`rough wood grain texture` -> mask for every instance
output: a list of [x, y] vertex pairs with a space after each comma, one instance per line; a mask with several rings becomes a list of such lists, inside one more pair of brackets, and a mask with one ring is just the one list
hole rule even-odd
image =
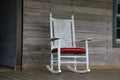
[[[89, 37], [93, 38], [93, 42], [92, 40], [89, 45], [90, 47], [89, 52], [90, 50], [90, 65], [98, 65], [96, 66], [103, 65], [109, 66], [112, 65], [120, 65], [120, 56], [119, 52], [120, 52], [119, 48], [114, 48], [112, 47], [113, 25], [112, 18], [113, 20], [113, 0], [24, 0], [24, 15], [23, 34], [23, 67], [26, 66], [36, 66], [45, 65], [50, 62], [49, 57], [50, 53], [49, 30], [49, 13], [52, 12], [53, 14], [53, 16], [63, 18], [71, 18], [69, 17], [73, 14], [75, 17], [75, 29], [76, 39], [79, 40], [82, 38], [86, 38]], [[77, 43], [77, 46], [80, 47], [80, 46], [84, 47], [84, 44], [82, 43]]]

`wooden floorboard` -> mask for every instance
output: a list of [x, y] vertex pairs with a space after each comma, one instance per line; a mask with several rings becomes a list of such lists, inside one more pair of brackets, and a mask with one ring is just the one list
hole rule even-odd
[[63, 73], [57, 74], [53, 74], [48, 71], [34, 71], [36, 72], [26, 71], [27, 72], [23, 71], [19, 72], [12, 71], [0, 72], [0, 80], [120, 80], [120, 75], [119, 77], [120, 71], [120, 69], [94, 69], [93, 71], [92, 69], [90, 73], [80, 74], [75, 73], [68, 71], [67, 70], [62, 72]]

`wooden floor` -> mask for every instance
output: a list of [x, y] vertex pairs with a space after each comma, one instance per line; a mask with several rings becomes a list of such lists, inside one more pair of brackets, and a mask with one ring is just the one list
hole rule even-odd
[[9, 67], [1, 66], [0, 67], [0, 72], [9, 71], [13, 71], [14, 69]]
[[62, 73], [58, 74], [53, 74], [47, 71], [35, 72], [22, 72], [24, 71], [20, 72], [10, 71], [11, 70], [5, 71], [0, 71], [0, 80], [120, 80], [120, 69], [116, 69], [112, 70], [113, 69], [101, 70], [102, 69], [96, 70], [94, 69], [93, 71], [92, 69], [90, 73], [80, 74], [75, 73], [68, 71], [63, 71]]

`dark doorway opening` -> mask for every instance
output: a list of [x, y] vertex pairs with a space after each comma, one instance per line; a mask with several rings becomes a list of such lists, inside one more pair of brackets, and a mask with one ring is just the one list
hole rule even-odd
[[[0, 3], [0, 11], [1, 9], [0, 16], [0, 70], [4, 68], [8, 68], [13, 69], [15, 70], [17, 65], [20, 65], [21, 66], [21, 47], [22, 46], [18, 47], [20, 43], [21, 46], [21, 37], [20, 38], [19, 36], [21, 36], [21, 33], [22, 32], [18, 32], [18, 28], [19, 29], [22, 29], [18, 27], [21, 27], [21, 23], [20, 19], [19, 21], [20, 21], [19, 23], [18, 21], [19, 16], [18, 15], [18, 1], [22, 1], [20, 0], [1, 0]], [[19, 54], [19, 59], [17, 59], [18, 57]], [[18, 33], [20, 34], [20, 35], [18, 36]], [[19, 41], [17, 40], [20, 39]], [[17, 24], [19, 24], [20, 23], [20, 25]], [[19, 47], [20, 49], [18, 49]]]

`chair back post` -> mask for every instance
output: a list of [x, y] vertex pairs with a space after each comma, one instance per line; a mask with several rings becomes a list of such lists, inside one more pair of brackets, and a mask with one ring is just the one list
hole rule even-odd
[[75, 30], [74, 19], [74, 15], [71, 16], [72, 20], [72, 33], [73, 37], [72, 35], [73, 39], [73, 47], [76, 47], [75, 38]]
[[53, 36], [52, 33], [53, 35], [52, 28], [52, 13], [50, 13], [50, 38], [54, 37]]
[[[53, 33], [52, 20], [53, 20], [52, 17], [52, 13], [50, 13], [50, 20], [49, 18], [50, 22], [50, 39], [53, 38]], [[53, 47], [53, 42], [50, 42], [51, 46], [51, 50]]]

